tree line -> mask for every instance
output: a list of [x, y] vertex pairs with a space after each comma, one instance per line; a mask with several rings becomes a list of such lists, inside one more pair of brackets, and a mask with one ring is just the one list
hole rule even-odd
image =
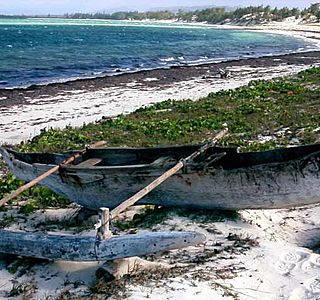
[[136, 11], [127, 12], [123, 11], [112, 13], [99, 12], [91, 14], [89, 13], [85, 13], [65, 14], [64, 18], [81, 19], [99, 19], [122, 20], [144, 20], [148, 19], [153, 20], [169, 20], [176, 19], [174, 20], [193, 22], [191, 21], [204, 22], [215, 24], [224, 23], [228, 21], [233, 21], [240, 20], [248, 16], [253, 16], [257, 22], [281, 21], [289, 17], [301, 18], [307, 20], [314, 16], [320, 22], [320, 3], [310, 4], [310, 6], [302, 10], [295, 8], [290, 8], [286, 7], [280, 8], [268, 6], [258, 6], [240, 7], [230, 11], [223, 7], [217, 7], [193, 11], [185, 11], [181, 10], [175, 13], [167, 10], [161, 11], [140, 12]]
[[[177, 20], [187, 22], [206, 22], [212, 24], [221, 24], [229, 22], [235, 22], [243, 20], [247, 17], [255, 20], [256, 23], [260, 23], [274, 21], [281, 21], [289, 17], [301, 18], [307, 21], [314, 20], [320, 21], [320, 3], [315, 3], [302, 10], [295, 8], [284, 7], [280, 8], [268, 6], [257, 6], [241, 7], [231, 10], [224, 7], [215, 7], [201, 10], [189, 11], [180, 10], [177, 12], [173, 12], [168, 10], [143, 12], [133, 11], [122, 11], [111, 13], [102, 12], [92, 13], [79, 13], [67, 14], [60, 16], [47, 15], [46, 17], [62, 17], [68, 19], [98, 19], [121, 20]], [[10, 18], [43, 17], [45, 16], [10, 16], [0, 15], [1, 18]]]

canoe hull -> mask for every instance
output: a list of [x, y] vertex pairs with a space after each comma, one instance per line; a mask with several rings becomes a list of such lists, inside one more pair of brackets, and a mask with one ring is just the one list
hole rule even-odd
[[[170, 207], [184, 207], [206, 209], [219, 209], [228, 210], [284, 208], [312, 204], [320, 202], [320, 157], [319, 150], [295, 160], [287, 160], [282, 162], [260, 163], [244, 167], [229, 167], [225, 162], [226, 167], [217, 165], [206, 169], [190, 170], [186, 172], [181, 171], [170, 178], [136, 204], [151, 204]], [[62, 174], [57, 173], [45, 179], [41, 184], [48, 187], [56, 192], [85, 207], [96, 210], [102, 207], [113, 208], [143, 188], [163, 173], [165, 170], [157, 168], [105, 168], [101, 167], [84, 169], [71, 168], [65, 168]], [[14, 159], [8, 155], [4, 157], [10, 168], [17, 177], [23, 180], [30, 181], [50, 168], [50, 165], [36, 164], [30, 164]], [[271, 156], [272, 152], [264, 155]]]
[[53, 260], [76, 261], [103, 261], [143, 255], [164, 251], [183, 248], [189, 246], [198, 244], [205, 241], [205, 235], [195, 232], [156, 232], [115, 236], [108, 239], [97, 242], [96, 238], [91, 236], [81, 236], [51, 235], [39, 234], [1, 230], [0, 252], [9, 254]]

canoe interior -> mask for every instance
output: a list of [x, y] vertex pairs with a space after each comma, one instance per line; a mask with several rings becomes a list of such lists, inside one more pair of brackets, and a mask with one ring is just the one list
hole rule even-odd
[[[175, 161], [186, 157], [198, 149], [202, 145], [187, 145], [185, 146], [177, 146], [150, 148], [112, 148], [90, 149], [81, 157], [75, 162], [77, 164], [92, 158], [99, 158], [102, 160], [95, 166], [132, 166], [136, 165], [149, 164], [162, 157], [168, 157]], [[270, 151], [238, 153], [236, 148], [213, 147], [197, 159], [198, 162], [211, 155], [225, 152], [227, 154], [215, 164], [226, 170], [249, 167], [257, 165], [272, 163], [279, 163], [293, 160], [297, 160], [320, 151], [320, 144], [314, 144], [287, 148], [275, 149]], [[59, 164], [73, 152], [66, 152], [61, 154], [47, 153], [22, 153], [7, 149], [16, 159], [31, 164], [35, 163], [46, 164]]]

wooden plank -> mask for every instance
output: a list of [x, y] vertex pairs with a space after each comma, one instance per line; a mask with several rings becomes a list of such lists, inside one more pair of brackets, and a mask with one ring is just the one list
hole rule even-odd
[[80, 151], [79, 152], [72, 155], [61, 163], [61, 164], [54, 167], [44, 173], [31, 181], [28, 183], [20, 187], [16, 190], [11, 193], [0, 200], [0, 206], [2, 206], [9, 201], [16, 197], [23, 192], [34, 186], [52, 174], [58, 171], [60, 167], [60, 165], [64, 165], [68, 164], [72, 162], [77, 158], [84, 154], [89, 148], [96, 148], [106, 144], [106, 142], [102, 141], [98, 141], [100, 142], [95, 143]]
[[75, 168], [83, 168], [90, 167], [94, 166], [98, 164], [103, 160], [99, 158], [90, 158], [92, 159], [88, 159], [78, 164], [73, 166]]
[[179, 161], [176, 165], [167, 171], [144, 188], [128, 199], [112, 210], [110, 214], [110, 218], [112, 219], [114, 218], [123, 211], [130, 206], [134, 205], [138, 201], [166, 180], [183, 168], [186, 163], [194, 159], [211, 147], [213, 147], [217, 140], [222, 138], [229, 130], [225, 129], [220, 132], [208, 143], [203, 146], [197, 151], [194, 152], [190, 155], [184, 159]]
[[98, 241], [95, 236], [51, 235], [0, 230], [0, 253], [4, 253], [22, 256], [39, 258], [53, 260], [78, 261], [90, 261], [111, 260], [128, 257], [140, 256], [156, 252], [182, 248], [204, 242], [205, 240], [205, 235], [195, 232], [153, 232], [136, 234], [132, 234], [121, 236], [114, 236], [106, 240]]

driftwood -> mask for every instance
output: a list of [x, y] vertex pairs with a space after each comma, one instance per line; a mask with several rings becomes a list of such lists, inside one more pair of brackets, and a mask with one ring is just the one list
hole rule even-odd
[[220, 78], [229, 78], [231, 76], [231, 72], [227, 70], [221, 69], [221, 67], [218, 71], [220, 76]]
[[19, 195], [23, 192], [34, 186], [52, 174], [58, 171], [61, 165], [65, 165], [75, 161], [75, 159], [81, 156], [86, 152], [88, 148], [96, 148], [106, 144], [106, 142], [102, 141], [101, 141], [87, 147], [87, 148], [80, 151], [72, 155], [60, 164], [52, 168], [28, 183], [20, 187], [16, 190], [11, 193], [0, 200], [0, 206], [2, 206], [6, 203]]

